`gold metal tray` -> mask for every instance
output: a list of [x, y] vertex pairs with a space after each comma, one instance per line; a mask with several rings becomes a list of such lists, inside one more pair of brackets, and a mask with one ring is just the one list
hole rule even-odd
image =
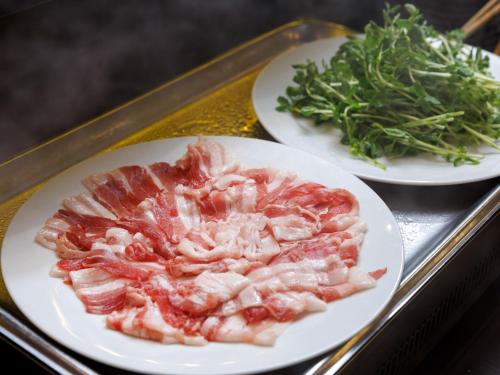
[[[273, 139], [258, 122], [251, 103], [252, 86], [261, 68], [271, 59], [284, 51], [309, 41], [351, 33], [345, 27], [316, 20], [305, 19], [290, 23], [245, 44], [125, 105], [12, 159], [0, 166], [0, 243], [9, 223], [19, 207], [50, 178], [76, 163], [94, 155], [135, 143], [177, 136], [192, 135], [229, 135]], [[373, 343], [414, 300], [464, 247], [471, 238], [493, 220], [499, 208], [500, 190], [497, 179], [484, 182], [446, 188], [421, 188], [373, 183], [368, 183], [388, 204], [399, 223], [405, 242], [405, 268], [402, 285], [391, 303], [378, 319], [359, 333], [339, 349], [290, 368], [274, 371], [278, 373], [332, 373], [349, 372], [350, 367], [365, 350], [373, 347]], [[0, 278], [0, 334], [47, 367], [59, 373], [112, 373], [113, 369], [81, 357], [63, 348], [41, 333], [22, 316], [9, 296]], [[489, 280], [497, 269], [480, 279]], [[378, 366], [388, 366], [381, 356]]]

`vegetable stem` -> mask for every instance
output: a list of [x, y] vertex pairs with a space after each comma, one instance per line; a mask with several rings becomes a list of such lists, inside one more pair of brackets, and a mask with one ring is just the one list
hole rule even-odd
[[314, 62], [294, 65], [296, 86], [287, 87], [287, 97], [278, 98], [278, 110], [291, 112], [313, 120], [318, 124], [327, 123], [340, 129], [343, 135], [341, 142], [350, 146], [350, 153], [382, 169], [385, 165], [376, 159], [384, 155], [390, 158], [416, 154], [422, 152], [437, 155], [456, 165], [466, 163], [477, 164], [482, 156], [468, 152], [467, 147], [484, 143], [499, 151], [497, 142], [500, 135], [500, 82], [494, 79], [488, 71], [489, 59], [478, 49], [464, 48], [462, 33], [455, 31], [441, 35], [425, 22], [420, 12], [414, 6], [406, 5], [405, 9], [408, 14], [406, 18], [399, 13], [399, 6], [389, 7], [384, 11], [384, 25], [380, 26], [372, 22], [365, 26], [365, 38], [352, 38], [341, 46], [335, 56], [327, 62], [323, 62], [320, 69]]

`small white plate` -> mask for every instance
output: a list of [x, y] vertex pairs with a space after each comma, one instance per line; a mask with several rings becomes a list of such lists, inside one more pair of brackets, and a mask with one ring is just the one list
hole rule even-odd
[[[422, 155], [391, 160], [382, 157], [380, 161], [387, 165], [387, 169], [383, 170], [367, 162], [349, 155], [349, 147], [340, 143], [340, 131], [327, 124], [319, 127], [314, 125], [312, 121], [295, 116], [288, 112], [283, 113], [276, 111], [277, 97], [284, 96], [287, 86], [295, 85], [292, 80], [294, 76], [293, 64], [304, 63], [309, 60], [319, 64], [323, 61], [328, 62], [338, 49], [347, 39], [342, 36], [304, 44], [277, 57], [261, 72], [255, 83], [252, 94], [254, 108], [261, 123], [274, 138], [283, 143], [315, 154], [360, 177], [371, 180], [392, 183], [412, 185], [452, 185], [489, 179], [500, 175], [500, 152], [486, 146], [482, 146], [475, 150], [485, 156], [478, 165], [464, 165], [456, 167], [440, 158], [429, 155]], [[491, 71], [496, 79], [500, 79], [500, 57], [486, 52], [490, 58]]]
[[76, 194], [84, 190], [80, 182], [86, 175], [132, 164], [146, 164], [158, 161], [174, 162], [184, 153], [188, 144], [196, 141], [195, 137], [184, 137], [134, 145], [84, 161], [51, 180], [24, 204], [11, 223], [4, 240], [1, 259], [3, 276], [9, 292], [19, 309], [41, 330], [65, 346], [88, 357], [123, 369], [151, 373], [200, 374], [229, 374], [265, 371], [297, 363], [337, 346], [353, 335], [374, 319], [390, 300], [399, 283], [403, 266], [403, 245], [397, 223], [387, 206], [370, 188], [357, 178], [326, 161], [305, 152], [269, 141], [230, 137], [213, 137], [220, 142], [246, 167], [272, 167], [294, 171], [303, 179], [319, 182], [327, 186], [347, 188], [359, 199], [361, 210], [361, 219], [368, 224], [368, 231], [360, 255], [360, 265], [363, 270], [371, 271], [385, 266], [389, 270], [379, 281], [377, 287], [336, 302], [330, 303], [326, 312], [312, 314], [291, 325], [278, 339], [274, 347], [261, 347], [243, 344], [210, 343], [202, 348], [179, 345], [166, 345], [130, 337], [118, 332], [106, 329], [104, 317], [85, 313], [84, 307], [71, 288], [60, 280], [49, 277], [49, 270], [56, 261], [56, 255], [34, 242], [35, 235], [46, 219], [58, 209], [63, 198]]

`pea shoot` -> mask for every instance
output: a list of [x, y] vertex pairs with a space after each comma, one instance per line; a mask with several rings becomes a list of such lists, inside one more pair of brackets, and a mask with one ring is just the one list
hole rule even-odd
[[368, 161], [381, 168], [386, 168], [377, 158], [384, 156], [391, 158], [417, 154], [422, 152], [438, 155], [457, 166], [465, 163], [478, 164], [482, 156], [469, 151], [471, 147], [484, 143], [500, 151], [497, 141], [500, 136], [500, 81], [495, 80], [489, 72], [489, 58], [480, 49], [470, 48], [463, 43], [463, 34], [458, 30], [442, 35], [425, 22], [419, 10], [408, 3], [404, 8], [407, 14], [406, 19], [401, 15], [399, 6], [385, 8], [383, 27], [371, 22], [365, 27], [364, 36], [351, 36], [331, 59], [320, 67], [313, 62], [295, 65], [294, 85], [287, 88], [286, 95], [278, 98], [277, 111], [288, 111], [299, 116], [312, 119], [317, 124], [323, 126], [330, 124], [339, 128], [342, 132], [341, 144], [349, 145], [352, 155]]

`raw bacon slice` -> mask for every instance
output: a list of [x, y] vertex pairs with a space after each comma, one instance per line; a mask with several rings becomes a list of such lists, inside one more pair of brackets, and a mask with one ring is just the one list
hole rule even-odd
[[82, 181], [84, 185], [93, 195], [99, 202], [113, 212], [118, 217], [126, 217], [132, 214], [135, 208], [140, 202], [127, 188], [123, 178], [112, 173], [104, 173], [100, 174], [94, 174], [86, 178]]
[[126, 286], [132, 281], [125, 279], [116, 279], [112, 274], [98, 268], [87, 268], [85, 269], [70, 271], [69, 276], [72, 285], [77, 295], [82, 301], [86, 307], [87, 313], [106, 314], [123, 307], [125, 302], [126, 290]]
[[119, 172], [126, 180], [127, 185], [134, 197], [141, 201], [149, 197], [156, 195], [160, 190], [160, 189], [155, 183], [145, 168], [137, 166], [126, 166], [128, 167], [123, 167], [118, 170]]
[[244, 316], [249, 323], [253, 323], [260, 322], [265, 319], [272, 318], [279, 322], [286, 322], [291, 320], [304, 313], [311, 312], [325, 311], [327, 307], [327, 304], [310, 292], [287, 292], [285, 293], [275, 293], [263, 300], [260, 306], [247, 307], [244, 311]]
[[148, 299], [147, 305], [140, 307], [128, 307], [121, 310], [112, 312], [108, 317], [106, 321], [108, 328], [123, 332], [124, 333], [133, 336], [160, 342], [166, 344], [178, 343], [196, 346], [204, 345], [208, 342], [202, 335], [188, 335], [181, 329], [171, 326], [166, 320], [157, 304]]
[[73, 197], [67, 198], [63, 202], [64, 207], [69, 211], [79, 214], [83, 215], [98, 216], [110, 219], [116, 219], [115, 215], [96, 200], [93, 197], [89, 192], [85, 192]]
[[201, 328], [201, 332], [209, 341], [232, 342], [244, 342], [258, 345], [269, 346], [273, 345], [279, 335], [287, 327], [287, 323], [279, 323], [271, 319], [263, 320], [258, 323], [250, 324], [242, 314], [236, 314], [226, 318], [216, 317], [212, 316], [206, 319]]
[[180, 243], [177, 249], [179, 253], [195, 261], [211, 262], [223, 259], [238, 259], [243, 257], [251, 261], [261, 261], [266, 262], [281, 251], [277, 242], [266, 228], [268, 221], [267, 217], [261, 214], [232, 214], [225, 220], [221, 220], [217, 222], [211, 221], [202, 225], [201, 227], [189, 233]]
[[60, 278], [73, 289], [89, 313], [106, 315], [106, 327], [129, 335], [168, 344], [204, 345], [211, 341], [273, 345], [281, 332], [296, 319], [307, 314], [324, 311], [327, 303], [373, 287], [386, 272], [386, 268], [365, 272], [357, 266], [366, 227], [359, 219], [359, 204], [351, 193], [343, 189], [332, 189], [317, 183], [300, 180], [295, 174], [269, 168], [242, 169], [219, 144], [203, 138], [188, 147], [186, 154], [173, 164], [161, 161], [145, 166], [127, 166], [89, 176], [82, 181], [88, 191], [63, 200], [63, 207], [47, 220], [35, 240], [55, 252], [59, 259], [50, 272], [51, 276]]
[[216, 307], [237, 295], [249, 282], [247, 278], [239, 274], [233, 272], [217, 273], [204, 272], [199, 275], [191, 282], [178, 285], [177, 289], [168, 296], [171, 304], [180, 310], [191, 316], [197, 317], [202, 315], [209, 311], [214, 310]]
[[169, 273], [176, 277], [183, 276], [195, 276], [205, 271], [216, 273], [232, 271], [241, 274], [245, 274], [256, 268], [262, 267], [265, 263], [258, 261], [251, 261], [245, 258], [233, 259], [234, 258], [223, 259], [216, 261], [208, 262], [196, 261], [184, 256], [178, 256], [167, 262], [167, 268]]
[[36, 241], [45, 247], [54, 250], [56, 249], [56, 243], [58, 238], [60, 234], [68, 230], [70, 225], [65, 221], [58, 218], [52, 217], [46, 221], [44, 227], [38, 232], [36, 237]]
[[58, 262], [58, 267], [61, 269], [71, 271], [80, 270], [90, 268], [95, 268], [106, 271], [116, 277], [142, 281], [147, 280], [157, 269], [144, 265], [130, 262], [120, 258], [112, 252], [104, 250], [92, 250], [85, 258], [73, 260], [68, 259], [64, 259]]

